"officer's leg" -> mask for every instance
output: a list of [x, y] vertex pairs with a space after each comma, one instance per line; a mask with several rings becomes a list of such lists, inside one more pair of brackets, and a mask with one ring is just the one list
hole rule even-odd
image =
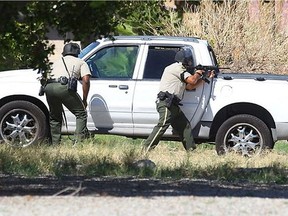
[[47, 102], [49, 106], [50, 116], [49, 114], [50, 129], [52, 141], [52, 144], [59, 144], [61, 140], [61, 136], [62, 118], [62, 111], [63, 109], [61, 100], [57, 97], [57, 93], [59, 90], [59, 84], [55, 83], [51, 83], [46, 86], [45, 91]]
[[178, 133], [183, 145], [186, 151], [191, 150], [192, 150], [196, 148], [195, 142], [192, 133], [192, 129], [190, 123], [184, 114], [178, 106], [177, 116], [176, 114], [175, 119], [173, 115], [173, 117], [171, 125]]
[[66, 97], [64, 98], [63, 99], [63, 103], [67, 108], [70, 112], [74, 114], [76, 118], [76, 126], [75, 135], [77, 140], [79, 141], [83, 139], [88, 137], [87, 120], [87, 113], [80, 97], [77, 93], [69, 91], [67, 91], [68, 93]]
[[165, 106], [165, 102], [161, 101], [157, 104], [157, 110], [159, 114], [159, 119], [157, 124], [153, 129], [152, 133], [149, 136], [145, 141], [144, 146], [145, 150], [147, 151], [151, 150], [155, 148], [159, 142], [161, 138], [171, 123], [171, 113], [169, 109]]

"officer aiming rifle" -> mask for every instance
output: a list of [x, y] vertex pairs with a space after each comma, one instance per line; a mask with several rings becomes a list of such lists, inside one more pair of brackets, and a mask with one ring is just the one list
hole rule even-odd
[[[216, 67], [212, 68], [207, 68], [209, 67], [199, 69], [193, 66], [194, 61], [192, 51], [189, 46], [184, 46], [175, 54], [175, 63], [167, 66], [164, 71], [160, 81], [159, 92], [157, 96], [156, 107], [159, 114], [159, 119], [152, 132], [146, 140], [143, 145], [145, 153], [155, 148], [158, 144], [162, 136], [170, 125], [177, 132], [185, 150], [190, 151], [196, 148], [195, 142], [192, 133], [192, 129], [189, 121], [179, 106], [181, 106], [180, 102], [184, 95], [185, 90], [192, 90], [204, 84], [204, 76], [209, 82], [208, 78], [212, 78], [214, 75], [214, 70], [208, 70], [209, 69], [217, 69]], [[208, 71], [206, 76], [204, 73], [206, 73], [205, 68]]]

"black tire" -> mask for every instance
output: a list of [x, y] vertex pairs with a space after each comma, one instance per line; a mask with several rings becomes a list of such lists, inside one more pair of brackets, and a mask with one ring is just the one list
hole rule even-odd
[[36, 143], [42, 140], [47, 137], [48, 133], [48, 126], [46, 117], [43, 111], [38, 107], [31, 102], [20, 100], [16, 100], [18, 101], [13, 101], [6, 104], [0, 108], [0, 136], [3, 141], [8, 144], [19, 147], [25, 147]]
[[249, 157], [261, 153], [263, 149], [272, 149], [274, 145], [271, 134], [270, 130], [264, 122], [258, 118], [254, 116], [246, 114], [241, 114], [232, 117], [226, 120], [220, 127], [216, 135], [216, 140], [215, 138], [216, 146], [216, 150], [218, 155], [222, 155], [229, 152], [236, 152]]

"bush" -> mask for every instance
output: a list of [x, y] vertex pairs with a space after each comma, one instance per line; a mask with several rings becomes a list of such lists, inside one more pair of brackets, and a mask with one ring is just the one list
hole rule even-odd
[[280, 21], [280, 15], [276, 14], [273, 4], [267, 4], [261, 6], [261, 13], [258, 19], [253, 20], [249, 18], [247, 1], [225, 1], [221, 4], [216, 4], [211, 1], [201, 1], [197, 7], [184, 7], [184, 13], [182, 18], [179, 18], [178, 13], [174, 11], [170, 11], [169, 17], [162, 17], [160, 22], [165, 26], [160, 29], [156, 28], [151, 24], [147, 22], [147, 27], [153, 35], [159, 35], [188, 36], [194, 36], [207, 39], [212, 46], [218, 58], [218, 62], [220, 66], [230, 67], [232, 71], [243, 72], [252, 72], [282, 74], [286, 74], [288, 67], [288, 37], [277, 28]]

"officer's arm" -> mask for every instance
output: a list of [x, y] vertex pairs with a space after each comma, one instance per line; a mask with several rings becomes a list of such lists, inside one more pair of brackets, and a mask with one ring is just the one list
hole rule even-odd
[[201, 70], [197, 70], [193, 75], [189, 76], [185, 79], [186, 85], [186, 89], [188, 90], [192, 90], [196, 88], [200, 85], [204, 83], [205, 82], [201, 79], [203, 71]]
[[83, 102], [86, 108], [87, 106], [87, 99], [90, 87], [90, 75], [86, 75], [82, 77], [82, 82], [83, 98]]

